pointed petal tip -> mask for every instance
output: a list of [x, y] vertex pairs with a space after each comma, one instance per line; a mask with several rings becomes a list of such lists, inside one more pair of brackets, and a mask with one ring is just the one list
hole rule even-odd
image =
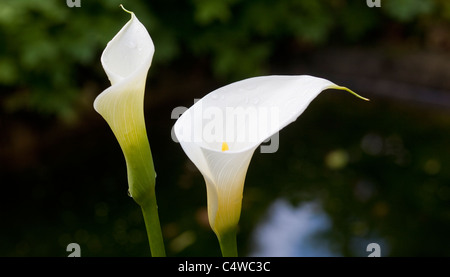
[[350, 89], [346, 87], [341, 86], [337, 86], [337, 85], [336, 86], [332, 86], [328, 87], [331, 89], [335, 89], [344, 90], [350, 93], [358, 98], [363, 100], [366, 101], [370, 102], [370, 99], [368, 98], [366, 98], [356, 93]]

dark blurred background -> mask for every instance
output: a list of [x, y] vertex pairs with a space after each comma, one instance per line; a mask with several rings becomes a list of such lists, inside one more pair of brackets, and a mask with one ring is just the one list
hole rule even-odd
[[367, 256], [366, 246], [371, 242], [379, 243], [382, 256], [450, 256], [450, 0], [381, 0], [381, 7], [368, 8], [365, 0], [317, 0], [267, 1], [221, 0], [155, 1], [123, 0], [81, 1], [81, 7], [68, 8], [65, 1], [2, 0], [0, 6], [0, 256], [67, 256], [66, 246], [73, 241], [81, 245], [81, 256], [150, 256], [141, 210], [128, 195], [125, 162], [119, 146], [107, 124], [92, 108], [94, 98], [110, 85], [100, 63], [100, 55], [107, 43], [131, 17], [119, 8], [120, 3], [136, 14], [152, 36], [157, 51], [148, 75], [145, 103], [146, 123], [157, 174], [157, 194], [162, 228], [168, 256], [220, 256], [219, 245], [208, 224], [206, 210], [206, 191], [203, 178], [178, 145], [171, 140], [172, 110], [180, 106], [188, 107], [210, 91], [233, 81], [264, 74], [305, 74], [319, 76], [348, 87], [372, 101], [364, 102], [344, 92], [328, 91], [321, 94], [298, 120], [280, 132], [280, 149], [274, 154], [255, 153], [247, 174], [238, 241], [240, 255], [321, 256]]

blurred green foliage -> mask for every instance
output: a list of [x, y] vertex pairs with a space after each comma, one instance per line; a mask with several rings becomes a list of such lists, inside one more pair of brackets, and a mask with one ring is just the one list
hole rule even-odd
[[71, 116], [76, 113], [81, 91], [91, 82], [106, 82], [98, 59], [106, 44], [125, 23], [129, 17], [119, 7], [120, 2], [130, 10], [134, 11], [152, 35], [156, 48], [154, 64], [167, 65], [177, 61], [193, 62], [199, 60], [206, 60], [215, 76], [230, 81], [265, 73], [270, 60], [289, 45], [313, 47], [331, 43], [371, 43], [382, 37], [387, 25], [394, 23], [411, 24], [416, 36], [420, 37], [434, 22], [450, 20], [450, 3], [445, 0], [396, 0], [382, 1], [382, 8], [368, 8], [365, 1], [335, 0], [291, 0], [275, 1], [213, 0], [165, 1], [111, 0], [93, 1], [81, 0], [81, 8], [69, 8], [65, 1], [55, 0], [40, 1], [26, 0], [2, 0], [0, 7], [0, 90], [1, 110], [10, 113], [25, 110], [45, 115]]

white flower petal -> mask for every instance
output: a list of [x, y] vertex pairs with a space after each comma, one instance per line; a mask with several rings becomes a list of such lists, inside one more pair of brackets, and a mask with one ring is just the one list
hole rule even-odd
[[[177, 137], [184, 141], [194, 142], [199, 146], [220, 152], [220, 145], [224, 141], [237, 147], [230, 147], [230, 152], [251, 149], [276, 133], [290, 123], [296, 120], [314, 98], [325, 89], [332, 88], [344, 89], [325, 79], [303, 75], [301, 76], [266, 76], [251, 78], [236, 82], [220, 88], [210, 93], [197, 102], [181, 116], [175, 126]], [[217, 113], [222, 115], [223, 126], [216, 126], [216, 129], [221, 129], [226, 139], [226, 131], [235, 130], [234, 140], [215, 140], [208, 137], [209, 133], [204, 131], [210, 127], [211, 120], [205, 124], [206, 113], [211, 114]], [[252, 115], [246, 124], [234, 123], [231, 129], [227, 127], [227, 116], [233, 116], [234, 111], [234, 119], [237, 119], [236, 114], [240, 112], [245, 116]], [[235, 136], [240, 133], [246, 133], [242, 141]], [[266, 116], [260, 116], [267, 111]], [[254, 131], [251, 135], [248, 131]]]
[[101, 63], [112, 85], [113, 85], [126, 78], [130, 78], [135, 74], [142, 74], [144, 71], [146, 75], [151, 63], [155, 50], [153, 42], [145, 27], [132, 12], [131, 14], [131, 18], [127, 23], [107, 45], [101, 56]]
[[203, 175], [207, 186], [208, 206], [208, 212], [209, 220], [213, 229], [216, 233], [237, 225], [240, 215], [245, 177], [251, 159], [256, 148], [241, 152], [237, 152], [225, 154], [207, 149], [202, 149], [203, 154], [210, 171], [213, 174], [207, 175]]

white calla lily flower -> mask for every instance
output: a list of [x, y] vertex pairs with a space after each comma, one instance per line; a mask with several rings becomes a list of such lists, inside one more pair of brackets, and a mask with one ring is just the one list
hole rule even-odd
[[148, 194], [149, 181], [154, 183], [155, 176], [151, 154], [145, 126], [144, 113], [144, 98], [146, 78], [150, 67], [155, 49], [153, 42], [146, 29], [133, 13], [131, 12], [131, 18], [107, 45], [101, 56], [101, 63], [112, 85], [98, 95], [94, 102], [94, 108], [109, 124], [119, 143], [126, 159], [130, 194], [138, 203]]
[[155, 190], [155, 180], [156, 176], [150, 147], [147, 135], [144, 116], [144, 97], [147, 74], [152, 61], [155, 49], [153, 42], [145, 27], [132, 12], [128, 11], [121, 5], [124, 10], [131, 14], [131, 18], [106, 46], [101, 57], [101, 63], [112, 85], [98, 95], [94, 102], [94, 108], [108, 123], [119, 143], [126, 161], [128, 181], [128, 191], [130, 196], [141, 206], [143, 213], [151, 250], [153, 256], [165, 256], [164, 248], [157, 209]]
[[237, 250], [224, 245], [235, 245], [235, 234], [241, 211], [244, 183], [248, 167], [254, 152], [260, 144], [298, 118], [316, 96], [325, 89], [336, 89], [345, 90], [363, 99], [367, 100], [348, 89], [337, 85], [325, 79], [304, 75], [299, 76], [266, 76], [251, 78], [236, 82], [220, 88], [208, 94], [198, 101], [177, 120], [174, 126], [174, 132], [184, 151], [202, 174], [206, 183], [209, 224], [218, 237], [224, 255], [237, 255]]

